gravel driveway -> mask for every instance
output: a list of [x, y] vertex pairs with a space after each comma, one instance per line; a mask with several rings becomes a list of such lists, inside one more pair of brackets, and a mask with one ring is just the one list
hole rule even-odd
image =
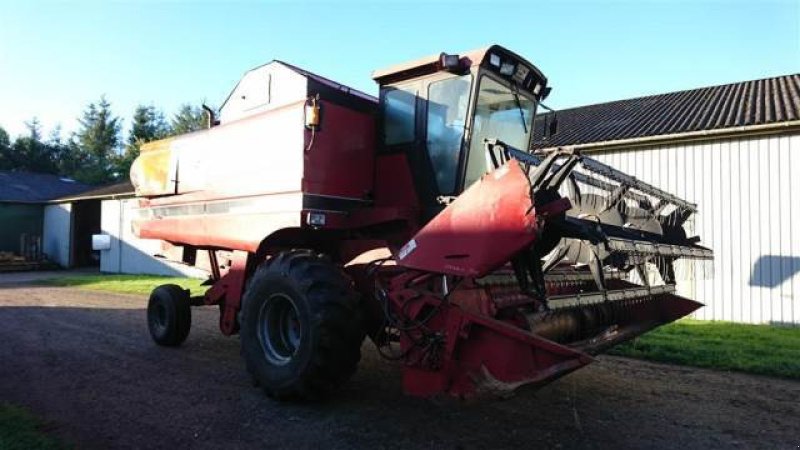
[[0, 400], [25, 405], [49, 422], [50, 431], [81, 448], [485, 448], [796, 448], [800, 443], [800, 383], [780, 379], [719, 372], [609, 357], [539, 390], [524, 390], [512, 399], [462, 403], [449, 400], [429, 401], [406, 397], [401, 393], [399, 368], [382, 360], [368, 343], [364, 347], [364, 357], [355, 378], [336, 397], [323, 404], [283, 404], [272, 401], [253, 388], [239, 358], [238, 338], [225, 338], [217, 332], [217, 310], [211, 307], [193, 310], [193, 329], [187, 342], [178, 349], [159, 348], [150, 341], [145, 322], [146, 298], [73, 289], [4, 284], [0, 289]]

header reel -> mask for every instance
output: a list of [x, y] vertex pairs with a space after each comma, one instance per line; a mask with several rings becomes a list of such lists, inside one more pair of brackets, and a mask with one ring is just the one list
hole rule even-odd
[[[565, 190], [572, 207], [563, 217], [547, 222], [540, 240], [532, 251], [544, 259], [540, 270], [545, 275], [561, 267], [588, 268], [599, 292], [607, 290], [606, 278], [608, 273], [615, 271], [627, 273], [635, 269], [643, 285], [650, 286], [646, 264], [654, 264], [664, 284], [674, 285], [676, 281], [674, 264], [678, 259], [713, 260], [713, 251], [698, 245], [699, 237], [688, 237], [684, 227], [697, 209], [695, 205], [591, 158], [579, 154], [573, 149], [558, 149], [546, 154], [531, 154], [512, 147], [500, 141], [490, 140], [486, 142], [487, 155], [496, 169], [511, 157], [528, 166], [534, 201], [559, 195], [558, 190]], [[564, 162], [556, 163], [554, 155], [566, 158]]]

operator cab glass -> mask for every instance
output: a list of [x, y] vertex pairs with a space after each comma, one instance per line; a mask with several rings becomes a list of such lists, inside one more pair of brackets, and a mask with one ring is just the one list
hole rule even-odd
[[384, 151], [403, 153], [407, 155], [415, 180], [417, 192], [423, 204], [435, 210], [450, 198], [457, 196], [484, 175], [490, 167], [485, 150], [485, 139], [497, 139], [521, 150], [529, 149], [536, 106], [546, 88], [547, 80], [534, 66], [515, 54], [499, 46], [492, 46], [487, 49], [469, 53], [461, 56], [444, 54], [376, 72], [374, 77], [381, 85]]
[[417, 92], [416, 89], [416, 84], [399, 86], [386, 92], [384, 96], [383, 121], [384, 119], [384, 141], [385, 145], [397, 145], [410, 143], [414, 141], [415, 137], [415, 116]]
[[430, 161], [434, 171], [439, 192], [447, 194], [454, 191], [456, 187], [458, 169], [468, 112], [472, 76], [468, 74], [460, 77], [450, 78], [432, 82], [428, 87], [426, 144]]
[[532, 126], [532, 120], [536, 105], [534, 99], [519, 92], [517, 87], [508, 88], [487, 75], [481, 77], [475, 106], [470, 146], [466, 166], [464, 189], [479, 179], [488, 169], [484, 145], [484, 139], [498, 139], [518, 149], [527, 150], [530, 141]]

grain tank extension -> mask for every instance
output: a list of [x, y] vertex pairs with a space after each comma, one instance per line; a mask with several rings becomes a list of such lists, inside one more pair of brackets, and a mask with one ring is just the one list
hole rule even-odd
[[161, 345], [179, 346], [189, 334], [192, 306], [219, 305], [221, 333], [239, 336], [246, 369], [269, 396], [284, 399], [322, 397], [346, 381], [355, 371], [363, 341], [367, 336], [387, 359], [402, 361], [404, 391], [424, 397], [445, 393], [463, 398], [484, 393], [506, 394], [525, 384], [543, 384], [591, 362], [594, 354], [693, 312], [700, 304], [675, 294], [676, 264], [713, 258], [712, 252], [687, 233], [686, 225], [697, 206], [568, 148], [529, 153], [536, 108], [550, 91], [546, 78], [534, 65], [501, 46], [461, 54], [441, 54], [373, 73], [381, 91], [379, 100], [278, 60], [247, 72], [227, 99], [210, 129], [145, 145], [130, 172], [140, 203], [133, 229], [139, 237], [161, 239], [183, 247], [185, 262], [193, 263], [198, 252], [207, 252], [213, 268], [206, 292], [194, 294], [173, 285], [159, 286], [151, 295], [147, 317], [152, 338]]

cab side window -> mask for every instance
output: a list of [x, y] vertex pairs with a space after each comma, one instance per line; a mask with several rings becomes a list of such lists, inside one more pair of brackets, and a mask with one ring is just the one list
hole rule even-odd
[[407, 144], [413, 142], [415, 137], [416, 109], [417, 90], [416, 85], [411, 85], [407, 86], [399, 86], [385, 92], [384, 97], [384, 112], [383, 116], [384, 126], [384, 142], [387, 146], [403, 144]]
[[431, 83], [428, 88], [427, 141], [428, 154], [435, 173], [437, 185], [441, 194], [451, 194], [455, 189], [458, 166], [468, 110], [469, 95], [472, 76], [468, 74], [460, 77], [450, 78]]

